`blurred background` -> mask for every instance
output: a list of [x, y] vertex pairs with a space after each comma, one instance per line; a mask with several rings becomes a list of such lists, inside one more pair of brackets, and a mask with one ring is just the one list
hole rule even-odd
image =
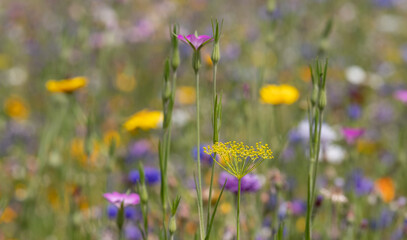
[[[218, 68], [218, 89], [223, 92], [222, 141], [236, 140], [252, 144], [258, 141], [270, 144], [276, 158], [264, 163], [258, 172], [263, 186], [258, 193], [245, 195], [242, 226], [246, 239], [271, 239], [270, 221], [280, 214], [287, 219], [288, 239], [299, 239], [303, 231], [306, 195], [307, 159], [307, 103], [312, 88], [309, 66], [317, 59], [329, 59], [327, 87], [328, 105], [324, 115], [326, 140], [323, 146], [318, 187], [330, 191], [315, 223], [315, 239], [349, 239], [346, 234], [360, 233], [366, 239], [407, 239], [405, 223], [407, 142], [406, 125], [406, 97], [395, 97], [397, 92], [407, 89], [407, 1], [403, 0], [275, 0], [236, 0], [232, 1], [198, 0], [191, 1], [91, 0], [82, 1], [34, 0], [1, 0], [0, 8], [0, 239], [115, 239], [113, 213], [101, 195], [108, 191], [124, 192], [135, 187], [131, 174], [140, 160], [147, 167], [158, 168], [157, 147], [161, 132], [158, 126], [150, 130], [125, 131], [123, 124], [131, 115], [144, 109], [162, 111], [161, 94], [165, 59], [170, 56], [170, 25], [179, 24], [181, 34], [197, 33], [212, 35], [211, 18], [224, 19], [220, 44], [221, 58]], [[181, 62], [178, 73], [169, 174], [171, 192], [182, 195], [178, 239], [191, 239], [197, 228], [197, 217], [193, 186], [195, 127], [195, 83], [191, 62], [192, 50], [187, 44], [179, 43]], [[206, 145], [212, 142], [212, 68], [210, 43], [202, 49], [201, 90], [201, 142]], [[299, 90], [299, 99], [292, 104], [282, 105], [265, 104], [260, 101], [259, 90], [267, 84], [288, 84]], [[228, 192], [222, 199], [213, 239], [228, 239], [234, 221], [233, 194]], [[66, 79], [82, 75], [88, 79], [87, 86], [71, 94], [57, 94], [47, 91], [46, 81]], [[160, 220], [159, 184], [150, 187], [151, 227]], [[137, 222], [141, 219], [139, 209], [128, 210], [127, 239], [141, 239], [137, 232]], [[363, 136], [347, 143], [343, 127], [364, 129]], [[327, 200], [335, 193], [342, 194], [349, 200], [347, 204], [340, 204]], [[204, 190], [209, 178], [208, 164], [204, 169]], [[113, 138], [116, 144], [114, 157], [108, 152]], [[158, 239], [156, 230], [152, 229], [151, 239]], [[369, 186], [358, 192], [365, 182]], [[216, 167], [217, 177], [221, 169]]]

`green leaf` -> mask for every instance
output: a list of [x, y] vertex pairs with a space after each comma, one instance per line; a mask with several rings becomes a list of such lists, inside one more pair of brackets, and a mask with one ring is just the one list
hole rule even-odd
[[217, 209], [221, 198], [224, 191], [225, 185], [226, 187], [227, 180], [225, 180], [225, 182], [222, 188], [216, 203], [213, 211], [212, 214], [210, 221], [208, 225], [208, 227], [206, 235], [205, 240], [209, 240], [209, 239], [213, 224]]
[[275, 240], [283, 240], [284, 234], [284, 222], [280, 222], [277, 234]]

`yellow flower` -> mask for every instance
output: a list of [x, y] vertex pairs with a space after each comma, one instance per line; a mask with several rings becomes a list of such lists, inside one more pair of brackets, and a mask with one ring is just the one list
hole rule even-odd
[[265, 86], [260, 89], [260, 98], [261, 102], [268, 104], [276, 105], [281, 104], [285, 104], [289, 105], [297, 101], [299, 97], [299, 91], [294, 87], [290, 85], [283, 84], [279, 86], [270, 84]]
[[116, 81], [115, 82], [116, 86], [120, 91], [127, 92], [132, 92], [136, 85], [136, 80], [134, 76], [128, 75], [124, 73], [118, 73], [116, 77]]
[[92, 149], [89, 157], [86, 153], [85, 150], [85, 143], [83, 139], [75, 138], [74, 138], [71, 143], [71, 156], [79, 161], [82, 166], [88, 166], [96, 164], [100, 149], [98, 142], [94, 141], [92, 143]]
[[375, 186], [381, 197], [384, 202], [386, 203], [390, 202], [394, 199], [395, 195], [395, 188], [394, 183], [392, 179], [388, 177], [384, 177], [375, 181]]
[[50, 92], [54, 92], [70, 93], [80, 88], [84, 87], [87, 83], [87, 78], [83, 77], [73, 77], [75, 78], [66, 79], [58, 81], [56, 80], [51, 80], [47, 81], [46, 86], [47, 90]]
[[9, 116], [15, 119], [27, 119], [28, 115], [29, 115], [29, 111], [26, 105], [23, 100], [19, 97], [15, 96], [12, 96], [5, 101], [4, 106], [5, 113]]
[[[260, 164], [266, 159], [273, 159], [272, 152], [269, 148], [268, 144], [256, 143], [256, 147], [244, 145], [243, 143], [237, 143], [235, 141], [223, 143], [219, 142], [212, 145], [213, 146], [204, 147], [204, 152], [212, 156], [217, 163], [219, 165], [225, 170], [232, 175], [239, 179], [243, 178], [244, 176], [252, 171]], [[215, 154], [219, 155], [220, 159], [219, 160], [214, 157]]]
[[123, 126], [127, 131], [131, 131], [136, 130], [139, 128], [143, 130], [155, 129], [159, 127], [163, 120], [163, 113], [159, 111], [152, 111], [145, 109], [131, 116], [123, 125]]
[[0, 212], [0, 223], [9, 223], [13, 221], [17, 216], [17, 214], [12, 208], [8, 207], [6, 207], [3, 212]]
[[232, 207], [230, 203], [222, 203], [220, 206], [221, 213], [224, 214], [228, 214], [232, 209]]
[[306, 221], [304, 217], [300, 217], [299, 220], [298, 218], [295, 224], [296, 228], [297, 231], [302, 233], [303, 232], [305, 231]]
[[104, 140], [104, 144], [109, 147], [113, 142], [114, 141], [115, 146], [121, 145], [120, 144], [121, 140], [120, 135], [117, 131], [111, 130], [106, 132], [105, 132], [103, 140]]
[[195, 88], [187, 86], [181, 86], [177, 88], [176, 95], [177, 101], [181, 104], [186, 105], [195, 103], [196, 97], [196, 93]]

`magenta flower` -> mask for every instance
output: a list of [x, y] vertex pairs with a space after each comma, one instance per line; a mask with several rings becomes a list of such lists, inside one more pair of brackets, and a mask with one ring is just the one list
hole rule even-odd
[[140, 199], [139, 195], [135, 193], [130, 193], [130, 194], [114, 192], [112, 193], [106, 193], [103, 195], [109, 202], [113, 204], [117, 207], [120, 208], [120, 207], [123, 202], [123, 207], [129, 206], [131, 205], [135, 205], [139, 204], [140, 200]]
[[398, 100], [406, 104], [407, 104], [407, 90], [399, 90], [394, 93], [394, 97]]
[[206, 35], [199, 35], [199, 36], [194, 34], [186, 35], [187, 36], [179, 34], [178, 36], [177, 36], [179, 40], [183, 41], [183, 42], [188, 44], [196, 51], [201, 49], [204, 45], [213, 40], [214, 39], [210, 36]]
[[348, 144], [353, 144], [358, 138], [364, 134], [365, 130], [361, 128], [343, 128], [342, 131], [342, 133], [345, 139]]

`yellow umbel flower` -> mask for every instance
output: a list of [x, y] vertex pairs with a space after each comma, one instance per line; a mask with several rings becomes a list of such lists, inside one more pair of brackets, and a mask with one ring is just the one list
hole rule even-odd
[[221, 158], [216, 160], [216, 157], [213, 157], [217, 164], [221, 166], [225, 170], [232, 175], [239, 179], [243, 178], [247, 174], [254, 170], [257, 166], [267, 159], [273, 159], [272, 153], [267, 144], [263, 145], [261, 142], [257, 143], [255, 147], [251, 146], [244, 145], [242, 142], [238, 143], [236, 141], [223, 143], [218, 142], [211, 146], [204, 147], [204, 152], [212, 156], [216, 154]]
[[145, 109], [139, 112], [138, 112], [130, 117], [123, 125], [123, 126], [127, 131], [131, 131], [135, 130], [139, 128], [143, 130], [155, 129], [159, 127], [163, 120], [163, 113], [159, 111], [151, 111]]
[[299, 96], [299, 91], [294, 87], [290, 85], [283, 84], [279, 86], [277, 85], [267, 85], [261, 88], [260, 91], [260, 98], [261, 102], [268, 104], [276, 105], [281, 104], [286, 104], [288, 105], [292, 104], [298, 100]]
[[87, 82], [87, 78], [83, 77], [73, 77], [75, 78], [66, 79], [58, 81], [56, 80], [51, 80], [47, 81], [46, 86], [47, 90], [50, 92], [55, 92], [70, 93], [76, 90], [85, 86]]

